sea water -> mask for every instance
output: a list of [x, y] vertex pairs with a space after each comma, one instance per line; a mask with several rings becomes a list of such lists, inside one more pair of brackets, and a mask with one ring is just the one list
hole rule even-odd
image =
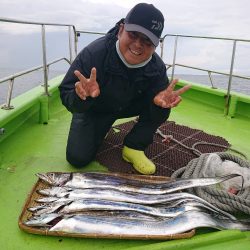
[[[14, 82], [14, 86], [13, 90], [12, 97], [13, 98], [31, 89], [32, 88], [43, 84], [43, 71], [39, 70], [20, 77], [16, 78]], [[178, 74], [173, 77], [176, 78], [183, 79], [192, 82], [202, 84], [209, 86], [213, 87], [227, 90], [229, 81], [229, 77], [222, 75], [212, 75], [212, 85], [208, 75], [190, 75]], [[248, 95], [250, 95], [250, 80], [243, 79], [234, 77], [232, 79], [231, 90]], [[5, 83], [0, 83], [0, 104], [6, 103], [6, 99], [8, 91], [8, 82], [3, 82]], [[21, 69], [0, 69], [0, 79], [1, 79], [15, 73], [22, 71]], [[60, 70], [49, 71], [49, 79], [51, 79], [58, 75], [62, 75], [66, 73], [66, 71]], [[169, 77], [172, 75], [168, 73]]]

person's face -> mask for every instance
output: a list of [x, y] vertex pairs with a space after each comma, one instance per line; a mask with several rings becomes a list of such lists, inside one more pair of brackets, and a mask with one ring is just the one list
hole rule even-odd
[[123, 56], [127, 62], [128, 63], [133, 65], [141, 63], [145, 61], [150, 58], [150, 56], [154, 53], [155, 49], [155, 47], [147, 36], [139, 32], [127, 32], [125, 29], [123, 24], [121, 24], [118, 35], [120, 50]]

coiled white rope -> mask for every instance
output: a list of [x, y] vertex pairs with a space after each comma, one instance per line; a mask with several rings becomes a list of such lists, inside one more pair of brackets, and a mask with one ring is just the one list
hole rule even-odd
[[[197, 187], [189, 189], [189, 193], [190, 192], [202, 198], [216, 206], [221, 209], [225, 211], [232, 212], [238, 212], [240, 211], [250, 215], [250, 189], [249, 187], [242, 190], [237, 194], [233, 194], [219, 189], [215, 187]], [[179, 169], [173, 173], [171, 177], [175, 179], [178, 178], [198, 178], [203, 177], [202, 175], [206, 161], [210, 154], [201, 154], [199, 157], [192, 160], [184, 167]], [[250, 162], [246, 161], [235, 155], [223, 152], [221, 152], [216, 154], [218, 154], [222, 160], [229, 160], [239, 164], [241, 167], [250, 168]]]

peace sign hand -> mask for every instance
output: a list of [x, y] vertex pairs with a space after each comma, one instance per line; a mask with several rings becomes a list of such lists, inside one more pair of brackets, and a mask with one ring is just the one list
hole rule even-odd
[[175, 107], [180, 103], [182, 99], [180, 95], [187, 91], [191, 86], [192, 85], [187, 85], [175, 91], [174, 92], [174, 88], [176, 84], [178, 81], [178, 79], [174, 79], [166, 89], [158, 93], [154, 98], [154, 103], [158, 106], [162, 107], [163, 108], [171, 108]]
[[96, 78], [96, 68], [93, 67], [91, 70], [90, 78], [88, 79], [83, 76], [80, 72], [81, 71], [76, 70], [75, 69], [74, 74], [78, 77], [79, 81], [75, 83], [75, 89], [76, 93], [82, 100], [86, 100], [86, 98], [90, 96], [93, 98], [99, 96], [100, 92], [99, 84], [97, 83]]

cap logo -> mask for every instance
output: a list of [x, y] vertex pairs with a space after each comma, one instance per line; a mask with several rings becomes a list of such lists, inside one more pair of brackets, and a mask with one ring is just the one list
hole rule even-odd
[[157, 20], [152, 20], [152, 24], [153, 24], [151, 27], [151, 29], [156, 30], [162, 30], [163, 26], [162, 22], [156, 21]]

